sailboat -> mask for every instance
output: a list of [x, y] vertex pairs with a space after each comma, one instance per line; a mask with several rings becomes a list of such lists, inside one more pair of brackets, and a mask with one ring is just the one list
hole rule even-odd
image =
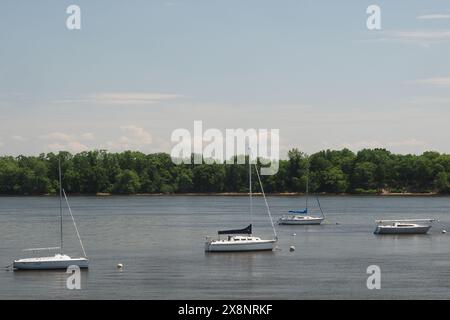
[[[53, 256], [48, 256], [27, 258], [15, 260], [13, 263], [13, 270], [39, 270], [62, 269], [66, 269], [70, 266], [76, 265], [80, 268], [88, 268], [89, 262], [76, 224], [65, 192], [62, 186], [61, 169], [60, 160], [58, 164], [59, 168], [59, 186], [60, 222], [60, 247], [39, 248], [27, 249], [23, 251], [33, 251], [35, 252], [49, 250], [61, 250]], [[63, 230], [62, 199], [64, 197], [76, 231], [77, 236], [80, 242], [81, 248], [83, 252], [83, 257], [79, 257], [73, 258], [63, 253]]]
[[[250, 208], [250, 219], [251, 223], [244, 229], [238, 229], [218, 231], [218, 239], [210, 239], [208, 236], [205, 243], [205, 252], [238, 252], [261, 251], [271, 251], [274, 249], [277, 242], [277, 236], [271, 214], [257, 168], [255, 163], [255, 168], [263, 196], [271, 223], [274, 235], [274, 239], [262, 239], [259, 237], [253, 236], [252, 231], [252, 218], [253, 212], [252, 189], [252, 169], [250, 157], [250, 151], [249, 154], [249, 186]], [[220, 238], [221, 235], [228, 235], [225, 239]]]
[[283, 215], [278, 221], [278, 225], [320, 225], [325, 218], [318, 198], [316, 195], [316, 200], [322, 216], [314, 216], [308, 215], [308, 211], [309, 189], [309, 168], [308, 170], [307, 176], [306, 191], [306, 205], [304, 210], [290, 210], [288, 215]]

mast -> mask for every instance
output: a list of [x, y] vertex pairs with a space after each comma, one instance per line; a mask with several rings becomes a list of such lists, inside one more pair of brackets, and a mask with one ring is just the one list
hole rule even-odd
[[60, 252], [62, 255], [63, 249], [63, 224], [62, 205], [62, 184], [61, 169], [61, 165], [60, 156], [58, 159], [59, 178], [59, 191], [60, 197], [59, 201], [60, 207]]
[[307, 157], [307, 173], [306, 190], [306, 213], [308, 209], [309, 192], [309, 160]]
[[252, 191], [252, 178], [251, 155], [251, 151], [249, 146], [248, 151], [248, 156], [249, 168], [248, 166], [249, 172], [249, 189], [250, 207], [250, 224], [253, 224], [253, 210]]

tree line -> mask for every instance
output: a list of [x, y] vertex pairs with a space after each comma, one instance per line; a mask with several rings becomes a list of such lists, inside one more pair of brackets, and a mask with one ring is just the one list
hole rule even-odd
[[[32, 195], [55, 194], [58, 190], [58, 160], [60, 158], [63, 176], [63, 187], [68, 193], [89, 194], [105, 193], [120, 194], [153, 193], [195, 193], [248, 192], [248, 166], [235, 164], [187, 164], [175, 165], [169, 154], [163, 153], [147, 154], [135, 151], [112, 153], [102, 150], [97, 150], [72, 154], [68, 152], [41, 154], [37, 156], [0, 156], [0, 195]], [[436, 152], [426, 152], [420, 155], [406, 155], [394, 154], [384, 149], [364, 149], [356, 153], [347, 149], [339, 150], [326, 150], [308, 155], [296, 149], [288, 151], [288, 159], [279, 161], [279, 171], [274, 176], [261, 176], [266, 193], [305, 192], [308, 184], [310, 192], [372, 194], [387, 192], [396, 193], [415, 192], [419, 193], [432, 192], [446, 194], [450, 193], [450, 155]], [[256, 179], [253, 190], [259, 190]]]

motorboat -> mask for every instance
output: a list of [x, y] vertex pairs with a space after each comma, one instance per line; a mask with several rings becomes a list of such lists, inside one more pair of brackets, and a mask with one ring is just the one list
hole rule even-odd
[[436, 221], [433, 219], [419, 219], [415, 220], [411, 219], [404, 220], [376, 220], [377, 225], [375, 229], [374, 234], [426, 234], [431, 227], [431, 222]]

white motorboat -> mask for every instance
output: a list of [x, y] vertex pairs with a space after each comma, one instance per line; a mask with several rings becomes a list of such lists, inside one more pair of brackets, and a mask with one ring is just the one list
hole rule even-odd
[[[277, 241], [277, 237], [276, 232], [270, 211], [258, 171], [258, 169], [255, 164], [256, 172], [271, 223], [274, 235], [274, 239], [262, 239], [259, 237], [252, 236], [252, 222], [248, 227], [241, 229], [218, 231], [218, 239], [211, 239], [211, 237], [206, 237], [205, 248], [205, 252], [235, 252], [266, 251], [271, 251], [275, 248]], [[252, 221], [253, 210], [252, 195], [252, 170], [250, 155], [249, 153], [249, 186], [250, 208], [250, 220]], [[228, 235], [224, 240], [220, 238], [221, 235]]]
[[[433, 219], [415, 219], [417, 220], [409, 219], [403, 220], [376, 220], [377, 225], [375, 229], [374, 234], [426, 234], [431, 227], [431, 222], [436, 221]], [[429, 222], [428, 224], [414, 223], [415, 222]]]
[[[60, 196], [60, 247], [26, 249], [25, 251], [38, 251], [59, 249], [61, 251], [53, 256], [34, 257], [15, 260], [12, 265], [14, 270], [39, 270], [62, 269], [66, 269], [70, 266], [76, 265], [80, 268], [88, 268], [89, 262], [76, 224], [66, 195], [64, 189], [62, 188], [61, 169], [60, 162], [59, 165], [59, 174]], [[64, 197], [78, 237], [84, 256], [73, 258], [63, 253], [63, 232], [62, 197]]]

